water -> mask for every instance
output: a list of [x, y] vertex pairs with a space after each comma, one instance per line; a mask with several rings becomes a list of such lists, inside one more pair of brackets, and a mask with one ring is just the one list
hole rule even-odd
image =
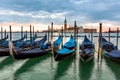
[[[120, 64], [111, 61], [111, 60], [104, 58], [103, 57], [102, 62], [98, 63], [97, 60], [97, 52], [98, 40], [96, 36], [93, 40], [94, 44], [95, 42], [96, 49], [95, 58], [93, 61], [86, 63], [81, 62], [79, 58], [79, 54], [77, 52], [77, 55], [75, 59], [72, 56], [67, 59], [57, 62], [56, 62], [51, 54], [50, 52], [48, 55], [47, 55], [35, 58], [20, 60], [14, 60], [11, 56], [7, 57], [0, 57], [0, 80], [120, 80]], [[82, 37], [79, 37], [78, 42], [81, 43], [83, 39]], [[116, 39], [115, 38], [111, 38], [111, 41], [115, 44]], [[15, 39], [17, 39], [21, 37], [16, 35], [18, 34], [14, 34]], [[63, 42], [64, 41], [65, 42], [70, 38], [68, 37], [64, 38]], [[76, 48], [79, 49], [79, 46]], [[56, 39], [56, 38], [57, 37], [53, 38]], [[88, 35], [87, 33], [86, 35]]]

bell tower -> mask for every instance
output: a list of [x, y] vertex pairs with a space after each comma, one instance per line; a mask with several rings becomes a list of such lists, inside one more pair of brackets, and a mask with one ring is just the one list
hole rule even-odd
[[65, 17], [64, 24], [64, 31], [67, 30], [67, 21]]

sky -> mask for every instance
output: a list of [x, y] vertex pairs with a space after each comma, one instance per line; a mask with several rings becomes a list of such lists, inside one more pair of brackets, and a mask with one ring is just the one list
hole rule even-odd
[[116, 29], [120, 24], [120, 1], [118, 0], [1, 0], [0, 3], [0, 27], [1, 25], [4, 29], [8, 29], [10, 24], [13, 28], [13, 30], [20, 31], [20, 27], [23, 26], [24, 28], [24, 30], [28, 30], [29, 26], [31, 25], [35, 27], [35, 30], [42, 30], [47, 29], [47, 27], [51, 25], [51, 22], [53, 22], [55, 28], [61, 28], [63, 25], [64, 20], [66, 17], [67, 21], [69, 27], [70, 24], [70, 26], [74, 25], [74, 21], [77, 21], [77, 25], [89, 28], [99, 28], [99, 23], [102, 22], [103, 24], [103, 29], [105, 30], [109, 28], [110, 26], [112, 29]]

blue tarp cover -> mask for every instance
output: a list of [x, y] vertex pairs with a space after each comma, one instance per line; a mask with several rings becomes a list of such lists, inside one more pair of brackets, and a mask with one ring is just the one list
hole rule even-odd
[[60, 34], [58, 38], [58, 39], [54, 41], [54, 47], [55, 47], [59, 46], [62, 41], [62, 38]]
[[74, 52], [74, 50], [70, 50], [66, 48], [64, 48], [62, 49], [58, 51], [57, 50], [58, 55], [70, 54]]
[[64, 47], [69, 49], [70, 48], [75, 46], [75, 40], [72, 36], [69, 41], [64, 44]]

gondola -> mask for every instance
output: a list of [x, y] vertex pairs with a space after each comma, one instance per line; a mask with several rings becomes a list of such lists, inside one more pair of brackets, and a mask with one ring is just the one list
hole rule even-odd
[[[45, 43], [47, 39], [47, 36], [43, 41], [42, 39], [40, 43], [43, 43], [39, 45], [41, 45], [41, 47], [35, 47], [28, 49], [24, 49], [26, 50], [19, 48], [21, 49], [15, 49], [14, 47], [10, 48], [12, 49], [11, 53], [14, 58], [17, 59], [23, 59], [30, 58], [37, 57], [47, 54], [51, 51], [51, 46], [50, 48], [49, 42], [45, 44]], [[54, 41], [54, 44], [58, 44], [59, 45], [55, 46], [53, 47], [58, 47], [62, 41], [61, 39], [62, 39], [60, 35], [57, 40]], [[58, 42], [59, 42], [60, 43], [58, 43]]]
[[3, 44], [4, 43], [7, 41], [8, 37], [8, 35], [4, 38], [0, 39], [0, 48]]
[[68, 57], [74, 54], [75, 51], [73, 50], [75, 47], [75, 38], [74, 40], [73, 36], [71, 36], [68, 42], [65, 43], [62, 49], [58, 50], [54, 50], [54, 55], [55, 61], [58, 61]]
[[0, 39], [0, 45], [2, 41], [6, 41], [8, 39], [8, 35], [4, 38]]
[[[38, 38], [36, 33], [31, 39], [31, 40], [27, 40], [23, 41], [24, 42], [20, 45], [19, 46], [19, 47], [26, 48], [31, 46], [31, 41], [32, 41], [32, 46], [34, 42], [37, 42], [35, 40]], [[39, 41], [38, 40], [38, 42], [39, 42]]]
[[80, 59], [85, 62], [87, 62], [94, 58], [95, 47], [93, 43], [85, 36], [83, 41], [81, 45], [80, 46]]
[[[9, 41], [4, 41], [2, 45], [1, 43], [0, 50], [0, 56], [9, 56], [10, 54], [9, 50], [9, 46], [7, 45], [9, 45]], [[25, 38], [26, 36], [23, 37], [23, 38], [16, 40], [12, 41], [14, 45], [14, 46], [19, 47], [20, 44], [22, 44], [22, 42]]]
[[[0, 56], [9, 56], [10, 54], [9, 50], [10, 52], [9, 47], [9, 41], [7, 40], [3, 42], [0, 46]], [[30, 45], [30, 40], [24, 40], [26, 41], [23, 40], [27, 37], [26, 36], [25, 34], [24, 37], [20, 39], [12, 41], [13, 45], [18, 48], [20, 48], [24, 46], [25, 46], [25, 41], [27, 43], [27, 45]], [[37, 36], [36, 34], [33, 38], [32, 36], [32, 40], [34, 40], [38, 37]], [[28, 43], [29, 41], [29, 44]]]
[[114, 44], [108, 41], [104, 38], [102, 38], [102, 42], [101, 46], [103, 51], [103, 55], [107, 58], [111, 59], [112, 61], [119, 62], [120, 64], [120, 52]]
[[[19, 46], [22, 41], [26, 38], [26, 35], [23, 36], [25, 37], [23, 37], [20, 39], [19, 39], [12, 41], [14, 46]], [[8, 48], [9, 46], [9, 42], [10, 41], [6, 40], [0, 45], [0, 48]]]

